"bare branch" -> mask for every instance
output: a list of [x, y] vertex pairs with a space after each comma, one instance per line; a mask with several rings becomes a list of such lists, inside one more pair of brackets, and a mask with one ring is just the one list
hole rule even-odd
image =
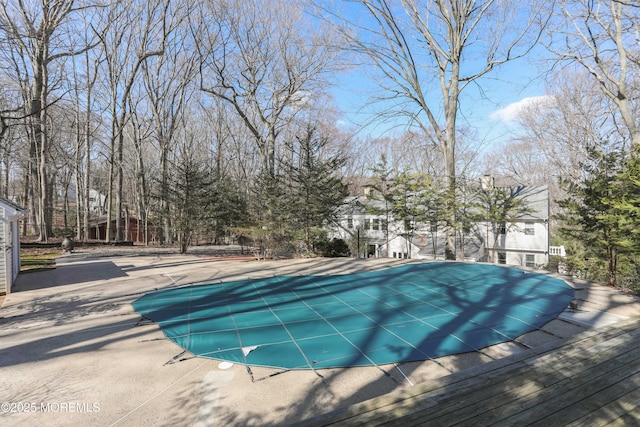
[[599, 89], [616, 105], [619, 114], [629, 133], [633, 144], [640, 145], [640, 125], [634, 100], [638, 97], [637, 81], [640, 76], [640, 62], [638, 46], [640, 30], [637, 25], [640, 15], [637, 3], [608, 0], [581, 0], [561, 2], [556, 27], [551, 33], [551, 39], [547, 46], [548, 50], [556, 55], [558, 61], [575, 64], [586, 70], [598, 84]]

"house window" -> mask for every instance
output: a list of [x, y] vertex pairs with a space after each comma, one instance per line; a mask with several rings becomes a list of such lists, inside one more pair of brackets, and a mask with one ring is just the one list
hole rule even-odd
[[393, 258], [396, 258], [397, 256], [397, 252], [393, 252]]
[[535, 233], [534, 222], [532, 221], [527, 221], [525, 222], [524, 231], [525, 235], [533, 236]]
[[533, 268], [535, 268], [535, 255], [531, 254], [526, 254], [525, 259], [525, 263], [526, 267]]
[[383, 231], [387, 231], [387, 221], [385, 219], [381, 219], [380, 221], [381, 225], [381, 230]]
[[498, 263], [501, 264], [506, 264], [506, 252], [498, 252]]
[[370, 219], [364, 219], [364, 227], [363, 225], [364, 230], [369, 230], [370, 228]]
[[506, 224], [507, 223], [503, 222], [499, 224], [499, 229], [498, 234], [501, 235], [505, 235], [506, 233]]
[[347, 221], [347, 228], [352, 229], [353, 229], [353, 218], [348, 218]]
[[377, 231], [378, 229], [379, 231], [379, 218], [378, 220], [377, 218], [372, 220], [372, 229]]

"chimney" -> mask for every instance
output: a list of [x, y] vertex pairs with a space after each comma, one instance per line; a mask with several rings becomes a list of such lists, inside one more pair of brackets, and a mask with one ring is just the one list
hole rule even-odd
[[481, 187], [483, 191], [486, 191], [490, 189], [493, 189], [495, 185], [495, 181], [493, 177], [490, 174], [486, 174], [480, 178]]

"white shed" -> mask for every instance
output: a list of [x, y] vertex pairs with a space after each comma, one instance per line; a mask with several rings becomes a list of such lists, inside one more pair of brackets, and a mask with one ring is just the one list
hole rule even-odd
[[0, 256], [0, 294], [10, 294], [12, 286], [20, 270], [20, 251], [19, 228], [19, 219], [26, 213], [26, 209], [19, 206], [7, 199], [0, 197], [0, 249], [3, 256]]

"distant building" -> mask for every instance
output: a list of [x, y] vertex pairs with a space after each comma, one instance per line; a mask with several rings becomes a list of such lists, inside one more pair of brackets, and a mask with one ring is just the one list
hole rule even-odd
[[[89, 203], [88, 203], [90, 212], [96, 215], [102, 215], [106, 213], [106, 207], [107, 200], [107, 196], [94, 189], [90, 189], [89, 192]], [[73, 204], [78, 203], [78, 196], [76, 190], [75, 184], [70, 184], [67, 189], [67, 193], [68, 201]], [[60, 188], [58, 191], [58, 198], [61, 199], [64, 197], [64, 193]], [[82, 200], [83, 196], [81, 195], [80, 199]]]
[[[130, 216], [125, 219], [123, 217], [122, 226], [124, 227], [123, 234], [123, 240], [134, 242], [145, 242], [145, 231], [144, 222]], [[103, 216], [89, 221], [89, 239], [93, 239], [106, 241], [107, 233], [107, 217]], [[147, 226], [147, 231], [146, 242], [152, 242], [158, 240], [161, 232], [160, 228], [150, 223]], [[116, 234], [116, 219], [112, 218], [110, 227], [110, 241], [115, 240]]]
[[[348, 242], [353, 242], [360, 257], [377, 257], [445, 260], [445, 228], [443, 224], [429, 223], [413, 224], [409, 227], [392, 217], [373, 213], [386, 211], [384, 201], [373, 198], [371, 191], [367, 189], [365, 195], [347, 198], [330, 233], [331, 237], [340, 238]], [[509, 187], [511, 197], [522, 199], [530, 213], [517, 218], [510, 224], [494, 224], [484, 221], [477, 222], [461, 235], [457, 232], [456, 245], [459, 254], [463, 253], [466, 261], [490, 262], [535, 268], [546, 265], [549, 259], [549, 195], [547, 186]]]

